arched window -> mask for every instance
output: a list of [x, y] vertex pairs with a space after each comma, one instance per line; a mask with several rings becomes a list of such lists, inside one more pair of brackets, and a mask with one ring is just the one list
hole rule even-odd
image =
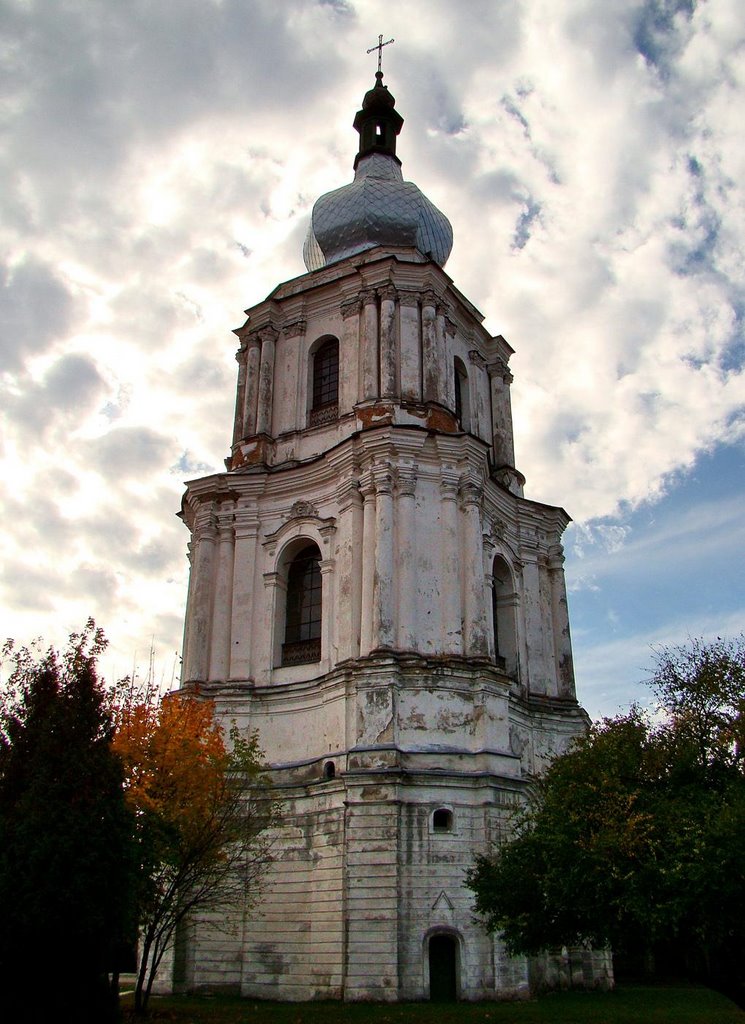
[[492, 619], [495, 657], [496, 664], [512, 676], [517, 676], [517, 640], [515, 622], [515, 612], [517, 601], [512, 574], [505, 560], [500, 556], [496, 556], [493, 563], [492, 574]]
[[312, 376], [312, 401], [309, 420], [311, 426], [327, 423], [336, 419], [338, 415], [339, 353], [339, 344], [337, 339], [329, 338], [320, 345], [313, 355]]
[[468, 430], [470, 425], [469, 406], [468, 378], [466, 369], [460, 359], [456, 358], [454, 361], [454, 387], [455, 415], [459, 425], [464, 430]]
[[432, 831], [438, 833], [446, 833], [452, 831], [453, 821], [453, 816], [452, 811], [448, 808], [439, 808], [433, 812], [432, 821]]
[[336, 769], [334, 761], [327, 761], [324, 765], [323, 773], [324, 779], [329, 780], [334, 779], [336, 774]]
[[321, 554], [316, 544], [310, 543], [301, 549], [290, 562], [287, 575], [285, 634], [282, 649], [282, 666], [305, 664], [321, 661], [322, 585], [320, 566]]

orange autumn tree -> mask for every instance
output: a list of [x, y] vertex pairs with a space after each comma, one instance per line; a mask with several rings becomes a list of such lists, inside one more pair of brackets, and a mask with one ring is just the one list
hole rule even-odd
[[145, 1013], [157, 969], [180, 924], [197, 910], [221, 914], [227, 925], [238, 924], [258, 895], [259, 883], [269, 860], [268, 826], [272, 823], [276, 809], [261, 784], [261, 757], [255, 735], [247, 739], [233, 728], [227, 741], [212, 702], [196, 695], [172, 694], [158, 700], [147, 686], [140, 688], [125, 680], [118, 688], [114, 699], [114, 748], [124, 765], [126, 798], [135, 813], [139, 856], [138, 908], [141, 946], [135, 996], [136, 1011]]

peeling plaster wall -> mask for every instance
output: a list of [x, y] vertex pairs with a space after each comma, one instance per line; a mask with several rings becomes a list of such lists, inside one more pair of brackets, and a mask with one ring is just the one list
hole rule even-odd
[[[569, 518], [563, 510], [528, 500], [514, 464], [507, 341], [484, 330], [480, 315], [442, 270], [411, 249], [372, 250], [284, 284], [254, 308], [241, 329], [233, 444], [227, 472], [188, 483], [181, 515], [190, 531], [191, 576], [185, 630], [183, 684], [213, 698], [226, 722], [258, 733], [283, 810], [262, 905], [247, 918], [238, 907], [226, 932], [204, 915], [185, 929], [169, 963], [181, 987], [218, 988], [269, 999], [420, 999], [429, 996], [428, 940], [443, 931], [458, 941], [460, 996], [466, 1000], [525, 996], [531, 978], [608, 977], [602, 962], [508, 959], [502, 945], [474, 922], [464, 874], [474, 855], [507, 836], [509, 812], [533, 777], [587, 725], [575, 698], [561, 538]], [[320, 661], [282, 667], [287, 567], [298, 547], [310, 540], [321, 551], [322, 621]], [[338, 416], [311, 427], [312, 353], [329, 335], [339, 339]], [[455, 358], [466, 377], [460, 422], [455, 405]], [[452, 813], [452, 830], [436, 832], [431, 814], [440, 807]], [[493, 630], [492, 594], [496, 594], [500, 629]]]

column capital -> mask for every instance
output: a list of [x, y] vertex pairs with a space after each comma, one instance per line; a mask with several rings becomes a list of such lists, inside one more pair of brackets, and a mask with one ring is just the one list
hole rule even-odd
[[245, 536], [258, 533], [259, 525], [259, 518], [257, 506], [247, 507], [238, 506], [234, 511], [234, 522], [236, 535]]
[[232, 508], [228, 511], [220, 511], [215, 515], [216, 527], [221, 539], [223, 539], [224, 535], [231, 536], [232, 534], [234, 522], [234, 514]]
[[261, 329], [258, 333], [261, 343], [270, 342], [276, 342], [278, 335], [278, 331], [272, 326], [268, 326]]
[[383, 300], [390, 300], [395, 301], [398, 295], [398, 292], [395, 286], [390, 281], [388, 283], [378, 288], [377, 291], [378, 296]]
[[307, 327], [307, 321], [303, 319], [299, 319], [287, 324], [282, 327], [282, 333], [288, 338], [301, 336], [305, 334]]
[[564, 549], [562, 543], [556, 543], [549, 547], [547, 559], [547, 563], [549, 571], [562, 571], [565, 562]]
[[361, 303], [365, 306], [375, 303], [377, 300], [377, 295], [376, 290], [371, 288], [372, 289], [364, 289], [360, 292], [359, 296]]
[[505, 384], [509, 385], [513, 382], [514, 378], [509, 369], [507, 362], [498, 356], [497, 358], [487, 363], [487, 368], [491, 377], [503, 380]]
[[362, 304], [359, 295], [345, 300], [341, 304], [340, 309], [342, 317], [345, 320], [351, 317], [359, 314]]
[[358, 479], [354, 477], [349, 477], [341, 482], [336, 489], [336, 498], [340, 514], [349, 508], [360, 504], [361, 495], [360, 490], [360, 483]]
[[389, 463], [385, 462], [383, 463], [375, 463], [371, 468], [376, 494], [391, 494], [393, 487], [393, 474], [392, 469]]
[[438, 297], [434, 291], [429, 289], [421, 293], [421, 301], [423, 306], [427, 306], [436, 309], [438, 302]]
[[372, 470], [368, 468], [360, 474], [358, 485], [361, 494], [365, 502], [374, 499], [375, 493], [375, 485]]
[[487, 368], [487, 360], [476, 350], [470, 350], [468, 353], [469, 362], [481, 369]]
[[459, 492], [461, 503], [464, 507], [469, 506], [474, 506], [481, 507], [483, 496], [483, 489], [482, 485], [470, 479], [460, 481]]
[[412, 307], [417, 307], [421, 299], [421, 295], [418, 291], [406, 290], [400, 290], [398, 293], [399, 304], [403, 306]]
[[399, 466], [396, 473], [396, 482], [398, 494], [403, 497], [414, 497], [416, 492], [417, 472], [415, 466]]
[[459, 487], [459, 475], [456, 467], [443, 466], [440, 472], [440, 489], [443, 499], [453, 501], [457, 500]]
[[196, 512], [193, 534], [196, 539], [215, 539], [217, 535], [217, 517], [215, 514], [213, 503], [200, 505]]

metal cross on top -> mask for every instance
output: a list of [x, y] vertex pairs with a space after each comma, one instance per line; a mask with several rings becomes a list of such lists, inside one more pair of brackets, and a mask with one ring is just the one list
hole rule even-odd
[[384, 43], [383, 41], [382, 34], [380, 34], [378, 44], [368, 49], [367, 52], [369, 54], [375, 50], [378, 50], [378, 72], [382, 74], [382, 49], [384, 46], [395, 42], [395, 39], [392, 38]]

